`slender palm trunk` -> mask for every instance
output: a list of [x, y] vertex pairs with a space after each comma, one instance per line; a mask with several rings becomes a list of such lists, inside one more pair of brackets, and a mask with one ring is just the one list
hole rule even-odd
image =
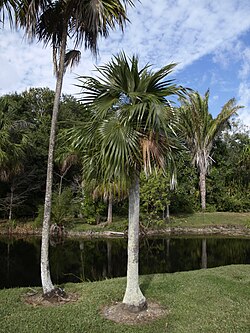
[[112, 224], [112, 218], [113, 202], [113, 197], [112, 193], [109, 194], [108, 203], [108, 212], [107, 221], [108, 225]]
[[14, 187], [12, 184], [10, 190], [11, 191], [10, 194], [10, 203], [9, 210], [9, 214], [8, 218], [10, 222], [12, 219], [13, 202], [14, 198]]
[[63, 175], [60, 175], [59, 189], [58, 193], [59, 195], [60, 196], [62, 192], [62, 185], [63, 179]]
[[205, 211], [206, 209], [206, 172], [202, 170], [201, 172], [200, 170], [200, 188], [201, 204], [202, 210]]
[[41, 258], [41, 276], [43, 291], [44, 294], [48, 293], [55, 289], [52, 283], [50, 274], [49, 261], [49, 232], [50, 226], [52, 193], [53, 171], [53, 162], [55, 145], [56, 129], [59, 106], [63, 80], [64, 72], [64, 65], [66, 49], [67, 33], [65, 30], [62, 38], [62, 42], [60, 50], [59, 69], [57, 76], [55, 96], [52, 115], [48, 157], [47, 168], [46, 191], [45, 197], [44, 214], [42, 233]]
[[128, 249], [127, 278], [127, 284], [125, 294], [123, 299], [123, 303], [127, 306], [132, 309], [142, 310], [146, 308], [147, 305], [146, 300], [141, 291], [139, 285], [139, 227], [139, 206], [140, 202], [139, 191], [139, 177], [135, 174], [134, 182], [131, 186], [129, 192], [129, 216], [128, 239]]

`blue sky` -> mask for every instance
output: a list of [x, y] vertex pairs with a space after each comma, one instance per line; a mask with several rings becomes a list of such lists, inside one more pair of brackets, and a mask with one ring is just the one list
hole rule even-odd
[[[210, 111], [215, 117], [229, 98], [235, 97], [238, 104], [246, 106], [239, 113], [239, 117], [246, 125], [250, 126], [250, 0], [174, 0], [141, 0], [141, 3], [135, 1], [136, 7], [129, 9], [128, 14], [130, 21], [123, 34], [119, 30], [110, 33], [109, 39], [99, 41], [99, 55], [97, 60], [87, 51], [82, 50], [82, 59], [80, 65], [72, 72], [66, 73], [63, 91], [74, 95], [80, 91], [74, 86], [76, 75], [93, 75], [94, 66], [110, 61], [112, 55], [122, 50], [130, 56], [135, 53], [139, 56], [141, 67], [150, 62], [154, 70], [172, 62], [179, 64], [171, 77], [176, 78], [176, 82], [198, 91], [202, 95], [209, 87], [210, 91]], [[0, 80], [0, 94], [10, 93], [15, 91], [20, 92], [31, 87], [47, 87], [54, 89], [55, 83], [51, 58], [51, 47], [44, 48], [36, 43], [30, 44], [22, 38], [22, 33], [10, 32], [7, 26], [0, 30], [0, 61], [1, 65]]]

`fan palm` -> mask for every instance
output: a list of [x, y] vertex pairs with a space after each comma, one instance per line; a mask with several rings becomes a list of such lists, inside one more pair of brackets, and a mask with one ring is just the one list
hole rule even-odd
[[198, 168], [199, 174], [199, 179], [201, 202], [202, 211], [206, 209], [206, 176], [208, 173], [210, 165], [213, 161], [211, 153], [215, 139], [222, 131], [228, 123], [229, 118], [242, 107], [237, 105], [235, 99], [231, 99], [223, 106], [221, 111], [214, 120], [212, 116], [209, 112], [208, 102], [209, 98], [209, 92], [208, 90], [203, 98], [198, 92], [191, 93], [188, 98], [182, 98], [181, 101], [182, 105], [180, 109], [180, 117], [181, 133], [183, 134], [186, 144], [192, 155], [192, 163]]
[[84, 77], [79, 78], [83, 89], [83, 101], [87, 106], [92, 114], [91, 122], [76, 126], [69, 131], [69, 136], [75, 148], [81, 150], [83, 155], [83, 168], [85, 172], [85, 177], [90, 180], [94, 178], [102, 180], [104, 184], [116, 182], [122, 189], [127, 188], [129, 193], [128, 263], [127, 270], [127, 286], [123, 301], [127, 306], [141, 309], [146, 306], [146, 300], [139, 287], [138, 265], [139, 245], [139, 177], [141, 170], [150, 173], [154, 167], [164, 169], [174, 165], [173, 152], [177, 150], [178, 141], [174, 134], [173, 129], [175, 125], [175, 113], [168, 99], [173, 95], [181, 95], [184, 89], [166, 78], [173, 70], [176, 64], [170, 64], [155, 72], [151, 71], [148, 65], [139, 70], [137, 57], [127, 58], [123, 52], [116, 56], [106, 65], [96, 68], [100, 78]]
[[[134, 3], [130, 0], [89, 0], [85, 1], [75, 0], [59, 0], [55, 1], [41, 0], [21, 0], [16, 11], [16, 20], [17, 24], [25, 29], [26, 36], [32, 39], [36, 37], [40, 41], [46, 46], [50, 43], [53, 53], [53, 58], [54, 70], [56, 78], [56, 86], [51, 125], [51, 129], [49, 145], [46, 188], [43, 225], [41, 255], [41, 275], [44, 294], [49, 293], [55, 289], [51, 281], [48, 262], [48, 249], [49, 227], [51, 211], [52, 188], [53, 160], [55, 146], [56, 126], [64, 74], [67, 67], [75, 65], [80, 61], [80, 51], [75, 49], [83, 44], [95, 54], [97, 53], [97, 41], [99, 36], [107, 37], [110, 29], [114, 29], [117, 23], [122, 29], [127, 19], [126, 12], [126, 4], [132, 5]], [[73, 41], [74, 49], [67, 51], [67, 43], [69, 39]]]

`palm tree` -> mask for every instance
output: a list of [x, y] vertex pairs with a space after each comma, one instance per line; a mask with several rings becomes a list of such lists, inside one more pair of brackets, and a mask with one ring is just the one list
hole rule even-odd
[[100, 179], [98, 184], [98, 182], [94, 180], [93, 183], [90, 184], [93, 189], [93, 198], [95, 199], [99, 197], [102, 197], [105, 203], [108, 203], [107, 216], [107, 224], [111, 226], [113, 219], [113, 204], [116, 199], [121, 200], [119, 199], [124, 199], [126, 196], [126, 191], [124, 192], [120, 187], [119, 189], [119, 185], [114, 182], [112, 183], [103, 183], [102, 179], [101, 181]]
[[[22, 0], [17, 10], [16, 18], [17, 24], [25, 29], [26, 36], [32, 39], [36, 37], [46, 46], [50, 44], [52, 48], [54, 69], [56, 80], [56, 85], [51, 124], [51, 130], [49, 144], [46, 187], [41, 252], [41, 275], [43, 290], [44, 294], [50, 294], [54, 289], [50, 275], [48, 259], [49, 235], [49, 228], [51, 212], [53, 161], [55, 145], [56, 129], [57, 119], [64, 74], [67, 67], [75, 65], [80, 61], [80, 51], [75, 49], [84, 43], [85, 48], [91, 50], [93, 54], [97, 54], [97, 41], [99, 36], [107, 37], [110, 29], [114, 29], [117, 23], [122, 29], [127, 19], [126, 12], [126, 4], [133, 5], [133, 1], [129, 0], [110, 0], [106, 1], [98, 0], [89, 0], [85, 1], [75, 0], [59, 0], [55, 1], [41, 0]], [[73, 41], [74, 49], [67, 51], [67, 43], [69, 39]]]
[[192, 92], [188, 98], [182, 98], [181, 101], [182, 105], [180, 109], [180, 130], [183, 135], [186, 144], [192, 155], [192, 163], [198, 168], [199, 174], [199, 180], [201, 201], [201, 205], [203, 212], [206, 208], [206, 177], [210, 166], [213, 161], [211, 154], [216, 137], [221, 133], [228, 123], [229, 118], [242, 107], [237, 105], [235, 99], [231, 99], [223, 106], [221, 111], [214, 120], [212, 116], [209, 112], [208, 99], [209, 101], [209, 92], [208, 90], [203, 98], [198, 92]]
[[147, 174], [156, 168], [164, 169], [174, 165], [173, 153], [177, 148], [177, 140], [173, 132], [175, 124], [175, 113], [167, 98], [173, 95], [182, 93], [183, 88], [174, 84], [172, 80], [165, 80], [172, 71], [176, 64], [170, 64], [155, 72], [151, 71], [148, 65], [139, 70], [137, 56], [128, 59], [123, 52], [116, 56], [106, 65], [96, 68], [100, 78], [83, 77], [79, 78], [81, 87], [83, 87], [83, 101], [87, 106], [92, 114], [91, 122], [72, 128], [68, 134], [75, 148], [81, 150], [83, 155], [83, 168], [87, 179], [101, 179], [105, 184], [115, 182], [122, 189], [127, 188], [129, 193], [128, 261], [127, 272], [127, 285], [123, 303], [130, 308], [142, 309], [146, 307], [146, 300], [139, 287], [138, 263], [139, 249], [139, 174], [144, 170]]

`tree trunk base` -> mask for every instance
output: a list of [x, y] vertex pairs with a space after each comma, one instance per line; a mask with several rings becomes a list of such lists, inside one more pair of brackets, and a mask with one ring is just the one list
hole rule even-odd
[[55, 300], [57, 300], [61, 298], [65, 298], [66, 296], [66, 294], [64, 290], [60, 288], [55, 288], [49, 292], [43, 294], [43, 298], [46, 300], [50, 301]]
[[147, 310], [148, 306], [146, 301], [144, 301], [144, 302], [138, 305], [139, 306], [131, 305], [124, 303], [122, 305], [123, 309], [132, 313], [139, 313], [139, 312]]

